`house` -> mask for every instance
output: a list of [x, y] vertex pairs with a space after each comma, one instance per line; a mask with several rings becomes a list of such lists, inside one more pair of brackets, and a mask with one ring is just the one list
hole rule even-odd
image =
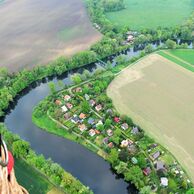
[[166, 171], [166, 169], [165, 164], [161, 161], [157, 161], [155, 165], [157, 171]]
[[78, 123], [80, 120], [78, 116], [77, 115], [73, 115], [73, 118], [72, 116], [71, 120], [73, 123]]
[[127, 123], [123, 123], [121, 126], [121, 127], [123, 130], [127, 130], [129, 127]]
[[129, 145], [129, 141], [128, 140], [124, 140], [122, 141], [120, 146], [123, 148], [127, 147]]
[[96, 111], [98, 111], [98, 112], [102, 110], [102, 105], [100, 104], [95, 107]]
[[92, 138], [96, 133], [94, 129], [90, 129], [89, 132], [89, 134]]
[[75, 89], [76, 94], [77, 93], [82, 92], [82, 88], [80, 87], [79, 87]]
[[107, 114], [112, 115], [113, 114], [113, 110], [111, 109], [107, 109], [106, 113], [109, 113]]
[[68, 109], [72, 109], [73, 107], [74, 106], [70, 103], [67, 103], [66, 105]]
[[84, 96], [87, 101], [89, 101], [90, 98], [88, 94], [84, 94], [86, 95]]
[[79, 128], [81, 132], [85, 132], [83, 131], [87, 130], [87, 128], [85, 124], [81, 124], [77, 127]]
[[153, 161], [155, 160], [161, 155], [160, 151], [157, 151], [150, 156]]
[[97, 134], [100, 134], [100, 131], [99, 130], [95, 130], [96, 135]]
[[64, 98], [65, 101], [68, 101], [72, 98], [68, 95], [65, 95]]
[[95, 123], [95, 119], [94, 119], [90, 117], [88, 120], [88, 124], [93, 125]]
[[120, 118], [118, 117], [114, 117], [114, 122], [119, 123], [120, 122]]
[[96, 104], [95, 100], [91, 99], [89, 102], [89, 103], [92, 107]]
[[64, 117], [66, 120], [70, 118], [71, 114], [70, 116], [70, 113], [66, 113], [65, 112]]
[[151, 168], [149, 167], [147, 167], [143, 169], [143, 173], [145, 176], [149, 176], [151, 172]]
[[66, 106], [65, 105], [61, 107], [62, 111], [63, 112], [67, 112], [68, 110]]
[[161, 186], [167, 187], [168, 185], [168, 179], [165, 177], [161, 177], [160, 182], [161, 182]]
[[113, 135], [113, 131], [110, 129], [108, 129], [107, 132], [107, 134], [109, 137]]
[[113, 148], [114, 146], [113, 142], [110, 142], [108, 145], [109, 148]]
[[139, 133], [140, 132], [137, 126], [132, 128], [131, 133], [135, 135]]
[[56, 100], [55, 103], [57, 105], [61, 105], [63, 103], [59, 100]]
[[131, 161], [133, 164], [137, 164], [138, 162], [138, 161], [134, 156], [133, 158], [132, 156]]
[[103, 140], [103, 142], [104, 144], [108, 144], [109, 140], [109, 137], [105, 137]]
[[85, 119], [86, 118], [86, 114], [82, 113], [79, 115], [80, 120], [81, 119]]
[[133, 42], [134, 38], [134, 36], [132, 35], [128, 35], [127, 38], [128, 43], [129, 42]]

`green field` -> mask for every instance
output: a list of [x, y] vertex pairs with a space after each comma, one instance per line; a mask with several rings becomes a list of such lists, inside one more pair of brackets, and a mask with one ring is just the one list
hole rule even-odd
[[26, 163], [24, 161], [15, 159], [15, 165], [14, 167], [16, 176], [18, 183], [28, 190], [29, 193], [32, 194], [45, 194], [50, 190], [51, 190], [53, 186], [39, 173], [34, 169]]
[[193, 49], [189, 49], [185, 50], [186, 49], [182, 50], [183, 49], [177, 50], [178, 49], [174, 50], [169, 50], [168, 52], [185, 61], [193, 65], [194, 65], [194, 51]]
[[158, 26], [165, 27], [169, 27], [177, 25], [183, 23], [184, 20], [188, 18], [191, 13], [194, 9], [194, 4], [193, 0], [137, 0], [125, 0], [126, 9], [116, 12], [111, 12], [106, 14], [108, 18], [109, 19], [114, 23], [119, 25], [120, 26], [130, 26], [132, 30], [137, 30], [147, 28], [157, 28]]
[[164, 57], [168, 59], [185, 68], [193, 72], [194, 72], [194, 50], [189, 49], [185, 50], [187, 49], [182, 49], [178, 50], [174, 50], [160, 51], [157, 53]]

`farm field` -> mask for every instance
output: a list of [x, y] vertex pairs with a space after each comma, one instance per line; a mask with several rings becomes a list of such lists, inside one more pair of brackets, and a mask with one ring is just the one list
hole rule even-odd
[[19, 184], [20, 184], [28, 190], [30, 194], [40, 193], [45, 194], [48, 192], [55, 194], [54, 193], [54, 191], [58, 191], [59, 194], [61, 192], [56, 189], [54, 189], [52, 185], [36, 171], [30, 166], [26, 163], [24, 161], [15, 159], [15, 173]]
[[107, 90], [108, 96], [112, 98], [114, 105], [121, 114], [125, 114], [129, 116], [151, 136], [167, 148], [171, 152], [172, 152], [188, 173], [194, 182], [194, 159], [193, 150], [194, 144], [193, 140], [194, 130], [194, 122], [193, 118], [194, 112], [194, 87], [193, 89], [194, 81], [194, 73], [157, 54], [153, 54], [148, 56], [131, 67], [129, 67], [123, 71], [112, 81]]
[[114, 23], [118, 24], [120, 26], [130, 26], [130, 28], [134, 30], [138, 30], [146, 28], [152, 28], [150, 29], [157, 28], [158, 26], [165, 27], [171, 27], [183, 23], [184, 20], [189, 17], [194, 8], [194, 4], [192, 0], [164, 0], [166, 1], [160, 0], [125, 0], [126, 9], [116, 12], [111, 12], [106, 14], [108, 18], [109, 19]]
[[38, 64], [45, 64], [61, 55], [65, 55], [67, 56], [88, 48], [101, 38], [101, 34], [95, 30], [89, 20], [84, 4], [82, 0], [44, 0], [40, 2], [39, 0], [26, 0], [14, 1], [4, 0], [0, 5], [0, 15], [2, 22], [0, 30], [0, 50], [1, 48], [0, 57], [0, 66], [7, 66], [11, 71], [15, 71], [19, 70], [23, 67], [30, 68]]

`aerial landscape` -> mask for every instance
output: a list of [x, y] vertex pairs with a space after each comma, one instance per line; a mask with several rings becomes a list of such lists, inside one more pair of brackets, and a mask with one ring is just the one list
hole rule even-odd
[[0, 135], [0, 193], [5, 194], [137, 194], [194, 194], [194, 66], [194, 0], [63, 0], [22, 0], [18, 1], [6, 0], [0, 0], [0, 14], [2, 22], [0, 29]]

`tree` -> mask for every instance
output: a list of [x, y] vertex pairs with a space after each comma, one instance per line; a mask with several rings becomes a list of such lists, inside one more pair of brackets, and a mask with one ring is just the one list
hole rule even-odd
[[77, 73], [71, 76], [71, 80], [72, 80], [74, 84], [80, 84], [82, 82], [81, 75]]
[[107, 129], [111, 126], [112, 122], [110, 119], [106, 119], [105, 124], [105, 129]]
[[113, 167], [118, 161], [118, 151], [114, 148], [112, 149], [111, 150], [111, 151], [108, 157], [108, 161], [112, 164], [113, 164]]
[[48, 85], [50, 89], [51, 94], [54, 94], [56, 92], [56, 88], [54, 82], [49, 82]]
[[187, 194], [194, 194], [194, 188], [192, 188], [185, 193]]
[[176, 42], [172, 40], [168, 39], [165, 44], [166, 44], [166, 47], [170, 49], [175, 49], [176, 47]]
[[18, 141], [13, 142], [12, 146], [12, 150], [15, 157], [17, 158], [22, 157], [26, 157], [26, 155], [28, 152], [30, 147], [29, 143], [22, 140], [16, 140]]
[[145, 158], [144, 154], [140, 154], [137, 159], [138, 159], [138, 164], [141, 168], [145, 168], [147, 163]]
[[151, 44], [149, 44], [145, 47], [144, 51], [145, 49], [145, 53], [151, 53], [153, 50], [153, 48]]
[[150, 186], [145, 186], [140, 190], [140, 194], [150, 194], [151, 193], [151, 189]]
[[119, 161], [119, 163], [115, 168], [118, 174], [121, 174], [125, 172], [127, 168], [127, 163], [121, 161], [120, 163]]
[[144, 185], [144, 181], [143, 183], [144, 176], [140, 167], [138, 166], [132, 166], [129, 170], [124, 173], [125, 180], [128, 181], [132, 181], [135, 185], [138, 188], [142, 188]]
[[178, 190], [177, 189], [178, 187], [176, 182], [171, 178], [169, 180], [168, 187], [170, 190], [174, 192]]
[[90, 107], [89, 103], [85, 100], [81, 103], [81, 108], [84, 113], [89, 113], [90, 111]]
[[127, 162], [129, 158], [129, 152], [127, 148], [122, 149], [119, 153], [119, 159], [122, 161]]

